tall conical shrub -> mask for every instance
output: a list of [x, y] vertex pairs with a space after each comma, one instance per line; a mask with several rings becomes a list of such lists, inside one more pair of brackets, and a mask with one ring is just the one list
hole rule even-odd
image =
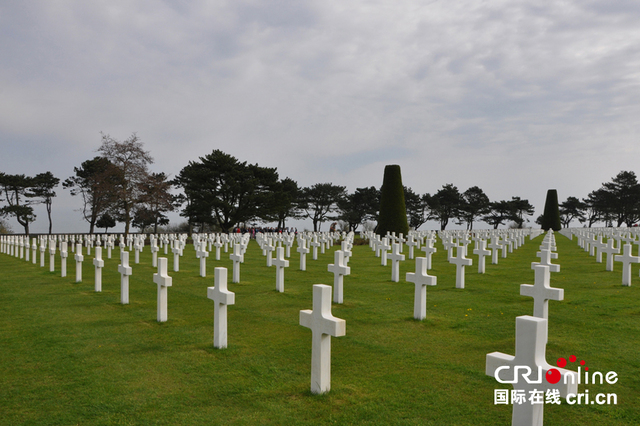
[[383, 186], [382, 184], [378, 224], [376, 230], [377, 234], [383, 236], [390, 232], [395, 232], [397, 235], [401, 233], [406, 236], [409, 229], [407, 218], [403, 186], [401, 176], [400, 165], [386, 165], [384, 171]]
[[555, 189], [549, 189], [547, 193], [542, 222], [542, 229], [546, 231], [550, 229], [557, 231], [561, 230], [561, 226], [557, 190]]

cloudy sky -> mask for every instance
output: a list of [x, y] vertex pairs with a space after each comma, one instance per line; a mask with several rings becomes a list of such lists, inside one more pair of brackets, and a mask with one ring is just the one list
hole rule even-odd
[[[73, 167], [96, 155], [101, 131], [123, 141], [135, 131], [156, 160], [151, 170], [176, 175], [188, 162], [219, 148], [243, 161], [277, 168], [281, 177], [290, 177], [303, 186], [328, 181], [348, 187], [380, 186], [385, 164], [401, 164], [404, 184], [421, 193], [433, 193], [449, 182], [463, 191], [477, 184], [493, 200], [525, 197], [537, 208], [532, 220], [542, 212], [547, 188], [557, 188], [561, 202], [568, 196], [584, 197], [622, 170], [640, 171], [640, 3], [633, 1], [430, 1], [416, 0], [372, 1], [197, 1], [49, 1], [0, 2], [0, 172], [33, 175], [48, 170], [63, 179], [73, 175]], [[85, 232], [89, 229], [78, 211], [81, 201], [60, 187], [54, 205], [54, 232]], [[33, 231], [42, 232], [48, 228], [45, 210], [39, 205]], [[23, 230], [12, 219], [13, 231]]]

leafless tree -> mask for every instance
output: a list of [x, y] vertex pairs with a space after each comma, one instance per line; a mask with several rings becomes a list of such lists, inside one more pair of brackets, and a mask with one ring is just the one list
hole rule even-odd
[[119, 141], [106, 134], [102, 134], [102, 144], [98, 150], [99, 152], [119, 169], [123, 178], [120, 185], [115, 188], [117, 196], [116, 212], [120, 221], [125, 223], [125, 234], [129, 233], [130, 227], [136, 210], [140, 203], [142, 184], [149, 179], [148, 165], [153, 163], [153, 159], [148, 151], [143, 150], [143, 144], [139, 139], [135, 132], [127, 139], [123, 141]]

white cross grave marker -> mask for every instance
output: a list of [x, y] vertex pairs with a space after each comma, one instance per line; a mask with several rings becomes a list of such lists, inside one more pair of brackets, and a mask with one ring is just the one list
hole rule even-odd
[[427, 266], [428, 262], [426, 258], [422, 257], [416, 258], [415, 273], [406, 273], [406, 281], [411, 282], [415, 284], [414, 311], [414, 318], [420, 320], [424, 319], [426, 316], [426, 304], [427, 294], [426, 285], [435, 286], [437, 283], [437, 277], [428, 275], [427, 272]]
[[312, 337], [311, 388], [312, 394], [321, 394], [329, 391], [331, 386], [331, 336], [336, 337], [344, 336], [346, 333], [346, 321], [335, 317], [331, 313], [331, 287], [323, 284], [315, 284], [313, 287], [313, 310], [300, 310], [299, 325], [312, 329]]
[[45, 240], [41, 240], [40, 245], [40, 267], [44, 267], [45, 265], [45, 255], [46, 245]]
[[548, 319], [548, 300], [555, 300], [559, 301], [563, 300], [564, 290], [562, 289], [550, 287], [550, 268], [546, 265], [537, 265], [534, 267], [535, 273], [535, 285], [521, 284], [520, 289], [520, 294], [523, 296], [531, 296], [534, 300], [534, 311], [533, 316], [539, 318]]
[[102, 269], [104, 266], [104, 261], [102, 258], [102, 247], [98, 246], [94, 248], [95, 257], [93, 263], [95, 267], [95, 281], [94, 286], [96, 292], [102, 292]]
[[392, 253], [387, 255], [388, 258], [391, 259], [391, 264], [392, 268], [391, 275], [391, 280], [394, 282], [399, 282], [399, 267], [400, 261], [405, 261], [405, 256], [400, 253], [400, 245], [396, 243], [392, 243]]
[[419, 242], [415, 240], [413, 235], [409, 235], [406, 243], [409, 248], [408, 255], [408, 259], [413, 260], [414, 258], [414, 249], [415, 247], [419, 247]]
[[233, 262], [233, 270], [232, 283], [240, 283], [240, 263], [244, 261], [244, 256], [242, 253], [241, 245], [237, 243], [234, 245], [233, 252], [230, 256], [230, 258]]
[[207, 297], [215, 302], [214, 309], [214, 348], [223, 349], [227, 347], [227, 306], [235, 304], [235, 293], [228, 291], [227, 286], [227, 269], [222, 267], [216, 267], [214, 270], [214, 279], [215, 287], [207, 287]]
[[215, 257], [218, 262], [220, 259], [220, 250], [223, 245], [224, 244], [220, 242], [220, 237], [218, 234], [216, 237], [215, 243], [214, 241], [213, 245], [215, 248]]
[[158, 256], [159, 248], [157, 244], [157, 240], [153, 238], [150, 242], [150, 250], [152, 254], [152, 267], [157, 267], [157, 260]]
[[456, 246], [456, 257], [452, 257], [449, 262], [456, 265], [456, 288], [464, 289], [465, 285], [465, 266], [472, 266], [472, 259], [466, 258], [466, 246]]
[[276, 254], [276, 258], [272, 262], [276, 267], [276, 290], [279, 292], [284, 292], [284, 268], [289, 266], [289, 261], [284, 258], [284, 247], [277, 247]]
[[82, 280], [82, 263], [84, 259], [84, 257], [82, 254], [82, 246], [79, 242], [76, 246], [76, 253], [74, 257], [76, 262], [76, 282], [81, 282]]
[[317, 260], [317, 251], [318, 247], [322, 244], [319, 242], [318, 241], [318, 237], [315, 233], [313, 236], [313, 240], [310, 244], [310, 245], [312, 248], [312, 258], [313, 260]]
[[640, 263], [640, 257], [632, 255], [632, 244], [625, 244], [623, 248], [623, 255], [615, 255], [615, 261], [619, 261], [623, 263], [622, 268], [622, 286], [631, 286], [631, 263]]
[[391, 246], [387, 237], [383, 237], [382, 240], [381, 244], [379, 245], [381, 256], [381, 265], [383, 266], [387, 266], [388, 252], [391, 248]]
[[172, 254], [173, 252], [173, 268], [174, 272], [178, 272], [179, 270], [179, 259], [182, 254], [182, 250], [180, 241], [176, 239], [176, 240], [173, 241]]
[[451, 236], [446, 236], [446, 237], [445, 239], [444, 237], [442, 242], [443, 246], [447, 252], [447, 260], [450, 260], [453, 256], [453, 247], [457, 245], [453, 242], [453, 237]]
[[347, 265], [350, 257], [352, 256], [351, 247], [351, 242], [350, 244], [347, 240], [341, 242], [341, 251], [343, 252], [343, 256], [344, 264]]
[[499, 243], [499, 238], [495, 236], [491, 238], [491, 242], [488, 246], [488, 248], [492, 250], [492, 264], [498, 264], [498, 250], [502, 249], [503, 245]]
[[129, 252], [121, 251], [120, 255], [121, 259], [121, 264], [118, 265], [118, 271], [121, 275], [121, 304], [129, 304], [129, 276], [132, 275], [132, 269], [129, 265]]
[[273, 252], [276, 248], [271, 238], [269, 238], [263, 247], [266, 252], [266, 261], [267, 267], [271, 267], [273, 264]]
[[158, 272], [153, 274], [153, 282], [157, 284], [158, 288], [157, 293], [157, 322], [166, 322], [168, 318], [167, 308], [168, 302], [168, 287], [172, 286], [172, 278], [167, 273], [167, 258], [162, 257], [158, 259]]
[[607, 243], [607, 245], [602, 249], [603, 253], [606, 253], [606, 271], [613, 271], [614, 254], [620, 254], [620, 247], [615, 247], [615, 239], [609, 237]]
[[206, 250], [206, 241], [201, 241], [203, 242], [199, 243], [199, 247], [197, 251], [196, 252], [196, 257], [199, 258], [200, 274], [201, 277], [206, 277], [206, 259], [209, 255], [209, 254]]
[[482, 274], [485, 273], [485, 256], [491, 255], [491, 251], [486, 249], [486, 244], [487, 244], [486, 240], [478, 239], [476, 242], [476, 246], [473, 251], [473, 255], [474, 254], [478, 256], [478, 273]]
[[425, 252], [425, 257], [427, 260], [427, 270], [431, 269], [432, 261], [432, 254], [437, 252], [437, 248], [433, 246], [433, 240], [431, 239], [427, 239], [425, 244], [422, 248], [421, 250]]
[[67, 275], [67, 263], [68, 251], [67, 242], [62, 242], [61, 247], [60, 253], [61, 259], [61, 277], [66, 277]]
[[[543, 401], [544, 403], [544, 393], [548, 390], [558, 389], [561, 397], [565, 398], [569, 394], [577, 394], [577, 380], [574, 372], [561, 368], [555, 368], [560, 374], [560, 380], [554, 384], [547, 382], [548, 372], [554, 368], [546, 362], [546, 348], [548, 328], [548, 324], [546, 319], [529, 316], [516, 317], [516, 345], [515, 356], [494, 352], [486, 355], [486, 375], [502, 380], [502, 383], [512, 383], [514, 391], [525, 395], [525, 401], [521, 404], [513, 404], [512, 417], [512, 425], [519, 426], [543, 426], [543, 403], [535, 404], [529, 399], [531, 392], [542, 392]], [[573, 379], [564, 377], [568, 375], [574, 375]]]
[[548, 266], [550, 272], [560, 272], [560, 265], [551, 263], [551, 259], [553, 254], [550, 250], [543, 249], [535, 254], [542, 260], [539, 262], [531, 262], [531, 269], [535, 269], [536, 265], [541, 265]]
[[502, 258], [507, 258], [507, 253], [512, 251], [512, 242], [509, 240], [508, 235], [503, 235], [502, 241], [501, 242], [502, 254]]
[[50, 264], [50, 272], [54, 272], [55, 268], [55, 262], [56, 244], [55, 240], [51, 239], [50, 241], [49, 239], [49, 244]]
[[592, 243], [592, 250], [596, 249], [595, 250], [596, 262], [598, 263], [602, 263], [602, 254], [603, 254], [602, 250], [606, 245], [602, 240], [602, 235], [599, 235], [596, 240]]
[[334, 273], [334, 295], [333, 300], [335, 303], [342, 304], [343, 302], [343, 276], [350, 274], [350, 267], [344, 265], [344, 252], [340, 250], [336, 250], [334, 253], [334, 264], [328, 264], [328, 271]]
[[135, 264], [139, 264], [139, 256], [143, 246], [144, 242], [142, 242], [138, 239], [137, 238], [134, 244], [134, 262]]
[[306, 271], [306, 256], [309, 252], [310, 250], [306, 246], [306, 241], [303, 237], [298, 240], [298, 246], [297, 250], [300, 254], [300, 270], [302, 271]]

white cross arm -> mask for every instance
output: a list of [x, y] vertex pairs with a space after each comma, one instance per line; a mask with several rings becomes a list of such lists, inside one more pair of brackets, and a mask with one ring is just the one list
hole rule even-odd
[[334, 273], [335, 274], [346, 275], [350, 275], [350, 267], [346, 266], [339, 265], [333, 264], [328, 264], [328, 272]]
[[235, 304], [235, 293], [229, 291], [223, 290], [219, 290], [215, 287], [207, 287], [207, 297], [219, 303], [227, 305], [231, 305]]
[[132, 267], [128, 266], [118, 265], [118, 272], [124, 275], [132, 275]]
[[153, 280], [156, 284], [164, 287], [168, 287], [172, 286], [172, 277], [168, 276], [169, 275], [154, 273], [153, 276]]
[[[330, 335], [334, 337], [340, 337], [346, 335], [346, 321], [342, 319], [337, 318], [330, 314], [328, 316], [320, 315], [314, 315], [314, 311], [310, 310], [300, 310], [300, 325], [311, 329], [319, 331], [323, 334]], [[318, 324], [316, 329], [314, 324]]]
[[525, 296], [531, 297], [535, 299], [542, 298], [548, 300], [562, 301], [564, 298], [564, 289], [541, 286], [537, 287], [535, 285], [525, 284], [521, 284], [520, 289], [520, 295]]
[[[515, 356], [510, 355], [499, 352], [494, 352], [486, 355], [486, 367], [485, 371], [486, 375], [490, 376], [495, 378], [495, 373], [498, 368], [505, 365], [512, 365], [515, 358]], [[500, 378], [504, 380], [512, 380], [514, 373], [512, 369], [507, 372], [505, 372], [500, 375]]]
[[[498, 352], [487, 354], [486, 359], [486, 374], [497, 379], [496, 374], [503, 381], [516, 381], [513, 385], [515, 389], [535, 389], [539, 390], [558, 389], [562, 398], [566, 398], [569, 393], [577, 393], [577, 373], [558, 367], [554, 367], [547, 363], [545, 357], [547, 338], [547, 320], [528, 316], [521, 316], [516, 318], [516, 355], [512, 356]], [[547, 372], [554, 368], [559, 371], [561, 375], [560, 380], [554, 384], [549, 383], [546, 378]], [[528, 371], [522, 368], [518, 369], [518, 376], [516, 377], [516, 367], [528, 367]], [[576, 375], [572, 378], [565, 378], [568, 374]]]
[[346, 332], [346, 321], [342, 319], [335, 317], [331, 314], [331, 293], [332, 287], [326, 285], [316, 284], [313, 288], [313, 310], [301, 310], [299, 318], [300, 325], [311, 329], [313, 333], [318, 332], [335, 337], [345, 336]]

